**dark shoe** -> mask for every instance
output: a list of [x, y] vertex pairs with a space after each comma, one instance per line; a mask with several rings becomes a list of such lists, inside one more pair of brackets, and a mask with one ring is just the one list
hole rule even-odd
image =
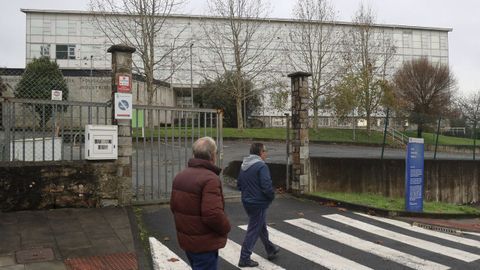
[[244, 261], [240, 260], [238, 264], [238, 267], [256, 267], [260, 264], [259, 263], [250, 259]]
[[274, 246], [274, 248], [272, 252], [268, 253], [267, 258], [268, 260], [272, 260], [276, 258], [278, 253], [279, 253], [280, 249], [278, 246]]

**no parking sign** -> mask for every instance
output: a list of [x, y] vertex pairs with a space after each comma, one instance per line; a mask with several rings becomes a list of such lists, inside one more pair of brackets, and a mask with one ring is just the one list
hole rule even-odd
[[115, 105], [115, 119], [131, 119], [132, 117], [132, 94], [120, 93], [115, 93], [115, 97], [114, 101]]

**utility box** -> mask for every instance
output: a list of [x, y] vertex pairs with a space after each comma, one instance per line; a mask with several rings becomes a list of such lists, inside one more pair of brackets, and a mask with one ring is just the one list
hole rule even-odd
[[110, 160], [117, 159], [118, 155], [118, 127], [115, 125], [85, 125], [85, 158], [88, 160]]

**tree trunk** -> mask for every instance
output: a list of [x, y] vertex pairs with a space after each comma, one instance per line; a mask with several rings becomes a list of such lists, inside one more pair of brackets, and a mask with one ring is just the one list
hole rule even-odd
[[242, 130], [243, 130], [243, 124], [242, 107], [242, 98], [237, 96], [236, 98], [236, 102], [237, 118], [237, 129]]
[[419, 123], [417, 129], [417, 138], [422, 138], [423, 127], [423, 123]]
[[320, 129], [319, 128], [318, 111], [318, 100], [316, 99], [314, 99], [313, 104], [313, 111], [314, 115], [313, 122], [313, 128], [316, 130]]

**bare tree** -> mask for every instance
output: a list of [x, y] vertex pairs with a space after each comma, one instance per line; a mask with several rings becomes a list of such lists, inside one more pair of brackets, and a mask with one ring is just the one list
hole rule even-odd
[[371, 123], [371, 118], [378, 110], [381, 107], [386, 95], [390, 89], [388, 82], [388, 72], [391, 67], [395, 51], [392, 34], [386, 30], [375, 25], [375, 15], [371, 8], [367, 8], [361, 4], [353, 19], [353, 26], [347, 34], [344, 40], [343, 49], [344, 53], [343, 58], [345, 64], [344, 69], [346, 76], [355, 77], [357, 82], [355, 97], [357, 100], [359, 116], [366, 117], [367, 131], [370, 135]]
[[421, 137], [425, 124], [430, 123], [430, 118], [445, 115], [451, 103], [455, 84], [455, 80], [448, 66], [440, 63], [433, 64], [425, 57], [420, 58], [405, 62], [394, 75], [395, 89], [395, 95], [400, 104], [405, 110], [409, 112], [411, 121], [417, 124], [417, 136]]
[[467, 121], [467, 123], [471, 124], [474, 130], [476, 129], [476, 126], [480, 117], [480, 91], [478, 91], [466, 96], [462, 96], [457, 98], [457, 104], [463, 115], [465, 120]]
[[[176, 29], [173, 31], [166, 31], [173, 27], [166, 22], [170, 14], [178, 7], [183, 4], [183, 0], [90, 0], [90, 8], [94, 15], [94, 21], [95, 25], [107, 38], [112, 44], [121, 43], [132, 47], [136, 49], [134, 57], [139, 57], [141, 61], [133, 61], [134, 68], [134, 72], [144, 76], [146, 82], [147, 102], [150, 106], [157, 90], [154, 83], [155, 79], [168, 80], [179, 66], [187, 59], [186, 55], [182, 56], [178, 51], [183, 48], [187, 47], [190, 42], [186, 41], [179, 43], [179, 37], [185, 29]], [[177, 52], [175, 56], [177, 63], [174, 64], [170, 63], [175, 58], [171, 55], [175, 52]], [[164, 66], [171, 66], [171, 69], [165, 69]], [[152, 123], [149, 118], [149, 123]]]
[[310, 98], [310, 107], [313, 111], [314, 116], [313, 121], [313, 126], [318, 129], [318, 117], [321, 106], [321, 97], [324, 97], [334, 81], [337, 77], [339, 71], [335, 63], [336, 59], [335, 46], [337, 46], [341, 38], [340, 33], [334, 30], [335, 24], [336, 13], [333, 7], [328, 0], [298, 0], [294, 8], [294, 16], [298, 22], [291, 29], [289, 35], [288, 49], [289, 53], [289, 61], [294, 70], [306, 71], [312, 74], [309, 92]]
[[268, 80], [266, 75], [269, 71], [269, 66], [274, 58], [273, 42], [277, 35], [278, 29], [269, 25], [265, 19], [268, 14], [268, 6], [265, 0], [208, 0], [209, 14], [219, 17], [204, 21], [203, 25], [204, 35], [203, 45], [209, 53], [203, 56], [204, 69], [209, 69], [205, 74], [206, 78], [212, 74], [217, 77], [233, 71], [235, 82], [231, 89], [225, 89], [236, 99], [237, 119], [237, 129], [243, 129], [245, 120], [242, 113], [247, 110], [241, 106], [249, 97], [242, 82], [247, 81], [254, 82], [256, 91], [251, 91], [252, 95], [260, 95], [262, 91], [268, 88]]

